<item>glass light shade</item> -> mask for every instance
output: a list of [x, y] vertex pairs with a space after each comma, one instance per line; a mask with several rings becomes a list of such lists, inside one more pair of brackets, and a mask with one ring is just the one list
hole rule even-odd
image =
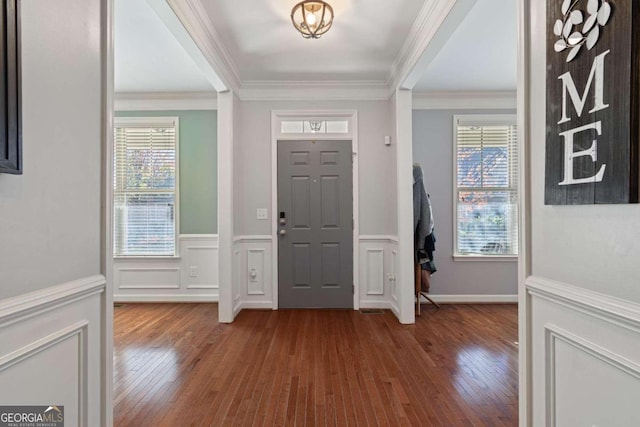
[[334, 15], [332, 7], [327, 2], [317, 0], [311, 1], [302, 1], [294, 6], [291, 13], [291, 19], [294, 26], [302, 35], [305, 38], [311, 38], [315, 39], [326, 33], [332, 26]]

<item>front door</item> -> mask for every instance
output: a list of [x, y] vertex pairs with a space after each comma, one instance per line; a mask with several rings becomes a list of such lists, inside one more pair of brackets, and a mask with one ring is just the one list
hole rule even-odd
[[278, 141], [278, 237], [279, 241], [278, 254], [279, 308], [353, 308], [353, 229], [352, 158], [350, 141]]

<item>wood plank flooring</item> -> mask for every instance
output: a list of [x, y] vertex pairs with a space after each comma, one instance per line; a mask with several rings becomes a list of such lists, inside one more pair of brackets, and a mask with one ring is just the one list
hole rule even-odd
[[115, 426], [212, 426], [235, 425], [258, 426], [348, 426], [517, 426], [517, 307], [513, 305], [447, 305], [435, 312], [423, 305], [423, 315], [411, 326], [400, 325], [392, 313], [367, 314], [351, 311], [242, 311], [232, 325], [218, 324], [216, 304], [126, 304], [115, 309], [115, 373], [114, 384]]

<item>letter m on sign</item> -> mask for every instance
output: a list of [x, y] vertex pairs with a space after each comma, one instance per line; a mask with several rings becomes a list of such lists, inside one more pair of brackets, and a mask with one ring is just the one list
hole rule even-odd
[[584, 92], [580, 97], [574, 81], [569, 70], [557, 78], [562, 81], [562, 116], [558, 124], [566, 123], [571, 120], [568, 116], [567, 111], [568, 100], [570, 99], [574, 107], [578, 117], [581, 117], [591, 88], [595, 79], [594, 105], [589, 114], [602, 110], [610, 106], [604, 103], [604, 77], [605, 59], [606, 55], [610, 53], [610, 50], [596, 56], [591, 68]]

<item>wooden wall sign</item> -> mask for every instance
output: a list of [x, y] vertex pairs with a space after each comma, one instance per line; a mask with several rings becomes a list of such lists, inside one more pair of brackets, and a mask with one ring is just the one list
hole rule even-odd
[[22, 169], [20, 83], [20, 58], [19, 15], [18, 2], [21, 0], [3, 0], [0, 9], [0, 173], [22, 174]]
[[636, 0], [547, 0], [547, 93], [546, 138], [545, 204], [554, 205], [638, 203], [639, 179], [639, 140], [640, 2]]

